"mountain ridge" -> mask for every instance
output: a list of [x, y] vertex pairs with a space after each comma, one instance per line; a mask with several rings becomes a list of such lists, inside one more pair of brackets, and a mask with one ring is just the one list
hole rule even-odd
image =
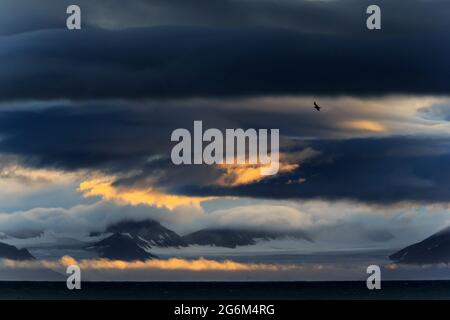
[[303, 239], [312, 243], [312, 239], [304, 232], [300, 230], [261, 230], [246, 228], [236, 228], [226, 227], [201, 229], [183, 236], [178, 235], [177, 233], [165, 227], [155, 220], [148, 219], [140, 221], [128, 220], [123, 220], [106, 227], [104, 231], [92, 233], [91, 235], [112, 234], [101, 240], [86, 247], [87, 250], [96, 252], [103, 258], [125, 260], [143, 260], [155, 258], [157, 257], [151, 253], [151, 249], [155, 247], [164, 248], [171, 247], [178, 248], [193, 245], [216, 246], [216, 247], [235, 248], [242, 246], [255, 245], [259, 240], [266, 241], [285, 238]]
[[450, 226], [442, 230], [421, 241], [408, 246], [396, 252], [389, 256], [390, 259], [398, 263], [411, 264], [423, 264], [446, 263], [450, 263]]
[[17, 260], [34, 260], [35, 258], [28, 250], [24, 248], [20, 249], [14, 246], [3, 243], [0, 242], [0, 258], [6, 259]]
[[267, 241], [271, 240], [287, 238], [301, 239], [310, 242], [314, 241], [304, 232], [300, 230], [259, 230], [247, 228], [235, 228], [223, 227], [221, 228], [210, 228], [202, 229], [184, 236], [183, 238], [185, 242], [190, 245], [211, 245], [230, 248], [235, 248], [239, 246], [251, 245], [255, 245], [259, 240], [263, 240]]
[[87, 247], [84, 249], [97, 252], [101, 258], [113, 260], [135, 261], [138, 260], [142, 261], [155, 258], [156, 256], [150, 253], [137, 243], [131, 236], [125, 234], [116, 233]]

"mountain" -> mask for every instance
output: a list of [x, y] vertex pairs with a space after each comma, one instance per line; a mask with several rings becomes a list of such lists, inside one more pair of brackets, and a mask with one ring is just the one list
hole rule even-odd
[[109, 259], [124, 260], [128, 261], [137, 260], [145, 260], [155, 258], [149, 251], [152, 247], [179, 247], [185, 245], [182, 239], [179, 235], [163, 226], [158, 222], [153, 220], [137, 221], [125, 220], [107, 227], [105, 231], [101, 232], [92, 233], [91, 236], [98, 236], [105, 233], [112, 233], [112, 235], [86, 248], [88, 250], [95, 251], [99, 253], [101, 257]]
[[171, 230], [164, 227], [158, 222], [153, 220], [135, 221], [126, 220], [109, 226], [105, 231], [107, 233], [115, 233], [126, 234], [142, 247], [151, 248], [152, 246], [163, 247], [178, 247], [184, 245], [183, 239], [177, 234]]
[[431, 236], [420, 242], [411, 245], [389, 256], [390, 259], [400, 263], [421, 264], [444, 263], [450, 263], [450, 228], [447, 228]]
[[284, 231], [255, 230], [251, 229], [240, 229], [218, 228], [212, 229], [205, 229], [194, 232], [183, 237], [184, 242], [189, 245], [212, 245], [222, 247], [235, 248], [238, 246], [251, 245], [255, 245], [258, 240], [271, 240], [287, 238], [301, 239], [313, 242], [303, 231], [294, 231], [290, 230]]
[[100, 257], [112, 260], [122, 260], [126, 261], [145, 260], [150, 259], [156, 257], [144, 249], [142, 245], [138, 244], [134, 238], [127, 234], [114, 233], [114, 234], [86, 248], [87, 250], [94, 251], [99, 253]]
[[9, 244], [0, 243], [0, 258], [6, 259], [17, 260], [30, 260], [35, 259], [29, 252], [27, 249], [19, 249], [14, 246], [8, 245]]
[[190, 245], [207, 245], [232, 248], [236, 248], [237, 246], [254, 245], [260, 240], [270, 240], [288, 238], [300, 239], [312, 241], [303, 231], [294, 231], [290, 230], [280, 231], [245, 229], [218, 228], [212, 229], [204, 229], [181, 237], [176, 233], [164, 227], [158, 222], [153, 220], [137, 221], [126, 220], [107, 227], [105, 231], [92, 233], [92, 237], [107, 233], [112, 233], [112, 235], [88, 247], [88, 249], [98, 252], [104, 258], [124, 260], [143, 260], [155, 257], [148, 252], [153, 247], [184, 247]]

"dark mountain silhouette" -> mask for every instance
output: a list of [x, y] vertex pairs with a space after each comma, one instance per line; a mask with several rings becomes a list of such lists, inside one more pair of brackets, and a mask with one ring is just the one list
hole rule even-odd
[[389, 256], [390, 259], [398, 263], [421, 264], [446, 263], [450, 263], [450, 228], [447, 228], [433, 235], [418, 243], [411, 245]]
[[100, 257], [112, 260], [122, 260], [126, 261], [145, 260], [150, 259], [156, 257], [145, 250], [142, 246], [138, 244], [134, 238], [127, 234], [114, 233], [114, 234], [86, 248], [88, 250], [94, 251], [98, 253]]
[[192, 245], [211, 245], [223, 247], [234, 248], [238, 246], [251, 245], [255, 245], [258, 240], [270, 240], [287, 238], [302, 239], [308, 241], [313, 241], [302, 231], [294, 231], [290, 230], [284, 231], [255, 230], [250, 229], [213, 228], [215, 229], [205, 229], [191, 233], [183, 237], [184, 243]]
[[0, 243], [0, 258], [6, 259], [17, 260], [31, 260], [35, 259], [29, 252], [27, 249], [19, 249], [14, 246], [2, 243]]
[[[213, 228], [200, 230], [189, 234], [182, 237], [173, 231], [163, 226], [158, 222], [153, 220], [135, 221], [126, 220], [107, 227], [105, 231], [92, 233], [91, 236], [98, 236], [105, 233], [113, 233], [113, 235], [89, 247], [92, 250], [104, 253], [105, 257], [117, 256], [123, 256], [122, 252], [125, 247], [130, 248], [141, 253], [132, 256], [135, 258], [140, 258], [142, 251], [146, 252], [142, 256], [147, 257], [148, 251], [153, 247], [181, 247], [191, 245], [208, 245], [235, 248], [239, 246], [256, 244], [258, 240], [270, 240], [286, 238], [303, 239], [303, 240], [312, 241], [303, 231], [295, 230], [288, 230], [280, 231], [237, 228]], [[105, 242], [110, 246], [107, 252], [105, 252]]]

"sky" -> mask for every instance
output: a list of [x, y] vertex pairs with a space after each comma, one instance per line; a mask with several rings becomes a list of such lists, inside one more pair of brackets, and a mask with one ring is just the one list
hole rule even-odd
[[[341, 0], [261, 0], [184, 0], [76, 1], [82, 12], [82, 30], [66, 30], [66, 9], [73, 1], [2, 0], [0, 6], [0, 60], [4, 61], [0, 73], [0, 231], [42, 230], [68, 234], [87, 234], [124, 219], [155, 219], [182, 234], [208, 227], [238, 227], [303, 230], [316, 240], [340, 249], [357, 248], [400, 248], [422, 239], [448, 225], [450, 192], [450, 43], [448, 39], [450, 4], [447, 0], [376, 1], [382, 11], [382, 30], [367, 31], [365, 10], [373, 1]], [[254, 167], [176, 166], [170, 160], [170, 133], [179, 127], [192, 130], [194, 120], [202, 120], [205, 128], [280, 128], [280, 158], [282, 170], [275, 176], [261, 176]], [[319, 113], [312, 108], [314, 100], [323, 108]]]

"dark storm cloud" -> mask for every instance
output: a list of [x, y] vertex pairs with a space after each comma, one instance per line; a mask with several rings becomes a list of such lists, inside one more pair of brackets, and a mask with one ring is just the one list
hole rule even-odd
[[[448, 202], [450, 198], [450, 140], [444, 138], [416, 137], [367, 138], [344, 140], [301, 140], [300, 135], [308, 136], [307, 128], [302, 128], [302, 115], [285, 114], [286, 121], [280, 129], [298, 137], [286, 144], [286, 137], [282, 138], [282, 152], [292, 154], [308, 147], [318, 152], [315, 156], [301, 162], [297, 170], [247, 185], [235, 187], [213, 187], [220, 172], [212, 166], [174, 166], [170, 160], [170, 133], [177, 128], [192, 128], [193, 119], [203, 119], [206, 127], [245, 127], [251, 118], [255, 127], [271, 118], [282, 123], [281, 115], [267, 113], [265, 117], [258, 111], [209, 110], [205, 108], [124, 107], [79, 106], [30, 111], [0, 111], [0, 153], [19, 156], [26, 165], [42, 168], [59, 168], [67, 170], [94, 169], [119, 176], [116, 186], [146, 187], [155, 186], [175, 193], [193, 195], [244, 196], [271, 199], [311, 199], [316, 198], [333, 200], [346, 199], [371, 203], [389, 204], [401, 201], [434, 202]], [[312, 121], [310, 117], [303, 121]]]
[[165, 148], [166, 140], [151, 139], [158, 133], [171, 130], [163, 128], [164, 124], [160, 122], [163, 116], [155, 121], [150, 117], [140, 118], [140, 114], [122, 108], [82, 108], [63, 107], [36, 111], [3, 112], [0, 116], [0, 130], [3, 138], [0, 144], [3, 152], [24, 156], [30, 165], [54, 167], [71, 170], [72, 169], [105, 167], [117, 163], [124, 167], [128, 166], [130, 162], [156, 154]]
[[[242, 115], [246, 114], [250, 117], [259, 112], [242, 112], [238, 109], [228, 110], [194, 106], [168, 106], [164, 104], [153, 106], [138, 107], [134, 106], [96, 105], [89, 104], [69, 107], [59, 107], [37, 110], [6, 111], [0, 112], [0, 153], [20, 156], [26, 166], [54, 168], [66, 170], [94, 169], [116, 174], [127, 174], [126, 178], [120, 179], [117, 184], [140, 186], [147, 186], [151, 183], [164, 187], [173, 186], [194, 181], [201, 184], [210, 182], [218, 177], [218, 173], [212, 166], [174, 166], [170, 159], [171, 143], [170, 138], [172, 131], [178, 128], [192, 128], [194, 120], [202, 119], [207, 127], [226, 128], [239, 127]], [[134, 174], [129, 174], [134, 170], [139, 170]]]
[[244, 30], [189, 28], [152, 28], [121, 31], [105, 31], [93, 30], [77, 32], [49, 31], [4, 38], [0, 40], [0, 59], [9, 62], [0, 69], [0, 100], [8, 100], [146, 98], [223, 97], [293, 94], [374, 95], [397, 93], [434, 94], [448, 94], [450, 90], [450, 45], [443, 35], [409, 36], [352, 36], [308, 35], [290, 31], [259, 29]]
[[377, 204], [389, 204], [406, 201], [431, 203], [436, 202], [448, 202], [450, 198], [450, 141], [445, 139], [397, 137], [378, 139], [356, 139], [340, 141], [332, 141], [310, 142], [310, 146], [322, 153], [301, 165], [295, 172], [283, 175], [257, 183], [231, 188], [212, 187], [208, 188], [195, 186], [182, 188], [182, 192], [191, 194], [241, 196], [281, 199], [304, 199], [351, 200]]
[[450, 23], [448, 18], [450, 11], [450, 3], [445, 0], [424, 1], [418, 0], [401, 1], [397, 0], [381, 0], [374, 2], [370, 0], [346, 0], [324, 1], [298, 0], [173, 0], [169, 1], [165, 0], [104, 0], [100, 1], [82, 0], [73, 1], [69, 0], [42, 0], [38, 2], [33, 0], [2, 0], [0, 14], [0, 34], [10, 34], [50, 28], [65, 28], [66, 9], [68, 5], [77, 4], [82, 8], [83, 28], [94, 27], [119, 29], [134, 27], [143, 27], [163, 25], [168, 26], [180, 26], [249, 27], [259, 27], [288, 28], [305, 32], [351, 34], [365, 32], [366, 7], [375, 3], [382, 8], [383, 28], [390, 33], [432, 32], [448, 30]]
[[[0, 154], [18, 155], [26, 166], [53, 168], [65, 170], [93, 169], [123, 176], [115, 184], [136, 187], [147, 187], [151, 185], [167, 188], [195, 182], [202, 185], [209, 184], [220, 176], [216, 168], [209, 166], [174, 166], [170, 159], [171, 148], [175, 144], [170, 141], [171, 132], [178, 128], [186, 128], [192, 130], [194, 120], [202, 120], [206, 129], [210, 127], [218, 128], [222, 130], [226, 128], [277, 127], [283, 126], [289, 134], [300, 135], [331, 131], [324, 123], [316, 120], [317, 129], [312, 128], [313, 117], [304, 116], [282, 115], [269, 111], [247, 110], [239, 108], [219, 108], [211, 106], [183, 105], [171, 105], [160, 102], [156, 105], [134, 106], [127, 106], [110, 104], [100, 105], [91, 104], [35, 110], [0, 111]], [[308, 125], [298, 127], [299, 121]]]
[[65, 27], [66, 12], [67, 4], [65, 7], [63, 1], [50, 1], [46, 0], [42, 1], [26, 0], [2, 0], [0, 7], [0, 35], [7, 35], [38, 30], [54, 28], [61, 28]]
[[[302, 112], [280, 112], [274, 108], [261, 110], [253, 109], [241, 101], [223, 105], [215, 105], [215, 100], [206, 103], [158, 102], [139, 103], [133, 104], [129, 102], [87, 103], [43, 109], [8, 110], [0, 112], [0, 153], [22, 156], [31, 166], [53, 167], [65, 170], [90, 169], [95, 168], [121, 172], [139, 168], [144, 171], [137, 174], [137, 181], [143, 181], [146, 175], [150, 178], [160, 170], [170, 170], [173, 174], [160, 179], [165, 184], [178, 184], [187, 171], [193, 172], [186, 181], [202, 180], [199, 170], [203, 170], [201, 166], [191, 166], [190, 171], [182, 167], [173, 166], [169, 158], [171, 149], [175, 143], [170, 142], [171, 132], [178, 128], [186, 128], [192, 132], [194, 120], [202, 120], [204, 129], [217, 128], [223, 131], [228, 128], [281, 128], [281, 147], [287, 142], [288, 137], [316, 137], [325, 138], [358, 133], [339, 125], [344, 120], [348, 120], [348, 114], [341, 117], [335, 114], [323, 116], [313, 113], [309, 107]], [[295, 145], [301, 144], [306, 148], [307, 144], [296, 140]], [[129, 177], [126, 181], [131, 185], [133, 178]], [[211, 177], [205, 177], [205, 181], [211, 181]]]

